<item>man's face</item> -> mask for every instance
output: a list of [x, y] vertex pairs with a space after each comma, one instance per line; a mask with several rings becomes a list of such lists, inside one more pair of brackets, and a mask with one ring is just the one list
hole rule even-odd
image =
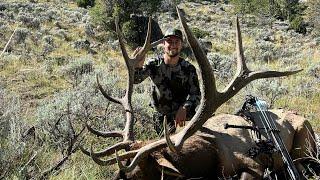
[[169, 38], [168, 36], [168, 39], [164, 41], [164, 50], [165, 54], [166, 54], [170, 57], [174, 57], [179, 56], [180, 52], [182, 48], [182, 42], [180, 38], [174, 36], [170, 36]]

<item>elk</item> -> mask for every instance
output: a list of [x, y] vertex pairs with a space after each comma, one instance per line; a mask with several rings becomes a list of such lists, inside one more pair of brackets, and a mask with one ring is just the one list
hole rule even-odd
[[[98, 88], [106, 99], [123, 106], [125, 110], [126, 124], [122, 131], [103, 132], [96, 130], [87, 124], [87, 129], [95, 135], [112, 138], [120, 136], [123, 140], [99, 152], [89, 151], [82, 147], [80, 148], [84, 154], [91, 156], [98, 165], [106, 166], [118, 163], [120, 171], [124, 173], [127, 179], [188, 179], [192, 178], [207, 179], [227, 178], [236, 176], [242, 179], [249, 179], [253, 178], [262, 179], [264, 170], [271, 164], [263, 154], [253, 158], [248, 155], [248, 150], [255, 146], [255, 142], [249, 130], [243, 129], [224, 129], [224, 124], [246, 125], [250, 124], [245, 119], [239, 116], [226, 114], [214, 115], [214, 111], [237, 93], [250, 82], [257, 79], [286, 76], [300, 72], [301, 70], [278, 72], [280, 71], [252, 71], [248, 69], [245, 60], [238, 17], [236, 21], [236, 36], [237, 70], [233, 79], [223, 91], [219, 92], [216, 87], [214, 75], [208, 60], [196, 39], [189, 28], [185, 19], [177, 8], [178, 15], [187, 41], [193, 52], [199, 66], [199, 78], [201, 93], [201, 101], [196, 113], [183, 130], [173, 135], [168, 135], [166, 124], [164, 122], [165, 138], [148, 142], [139, 142], [134, 139], [133, 129], [134, 125], [134, 116], [131, 103], [131, 98], [133, 91], [134, 67], [150, 48], [160, 42], [150, 43], [151, 20], [148, 24], [148, 31], [144, 45], [138, 54], [132, 58], [128, 56], [118, 24], [116, 19], [116, 29], [120, 46], [128, 72], [128, 76], [126, 94], [121, 99], [109, 96], [103, 88], [97, 76]], [[312, 140], [308, 145], [306, 139], [314, 139], [314, 134], [310, 123], [303, 118], [290, 111], [278, 110], [269, 110], [268, 115], [278, 120], [276, 123], [285, 144], [293, 159], [304, 157], [308, 147], [314, 150], [316, 145]], [[272, 155], [274, 160], [271, 165], [278, 171], [284, 166], [280, 156], [276, 153]], [[114, 154], [114, 156], [106, 160], [100, 158]], [[117, 152], [121, 150], [126, 150], [121, 155]]]

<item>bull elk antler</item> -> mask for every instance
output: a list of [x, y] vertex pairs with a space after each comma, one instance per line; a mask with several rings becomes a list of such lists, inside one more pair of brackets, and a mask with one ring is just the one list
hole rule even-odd
[[[218, 91], [216, 85], [213, 71], [205, 54], [201, 48], [199, 43], [192, 33], [187, 24], [185, 18], [181, 15], [180, 10], [176, 7], [179, 18], [188, 43], [192, 50], [199, 66], [199, 78], [201, 94], [201, 101], [198, 110], [194, 116], [184, 129], [177, 134], [170, 137], [175, 141], [172, 143], [167, 131], [167, 127], [165, 127], [165, 134], [166, 138], [151, 143], [137, 150], [126, 152], [120, 155], [116, 154], [116, 158], [112, 158], [105, 161], [94, 157], [95, 162], [101, 165], [109, 165], [118, 162], [119, 168], [126, 172], [132, 171], [141, 160], [151, 153], [160, 149], [168, 146], [172, 151], [179, 152], [185, 140], [199, 130], [208, 119], [213, 116], [215, 111], [224, 103], [231, 98], [250, 82], [257, 79], [265, 78], [286, 76], [294, 74], [302, 70], [280, 72], [276, 71], [251, 71], [247, 68], [243, 52], [241, 35], [238, 17], [236, 20], [236, 39], [237, 61], [237, 70], [233, 79], [225, 89], [221, 92]], [[133, 69], [132, 66], [128, 68], [129, 72], [128, 89], [127, 93], [125, 97], [129, 99], [125, 101], [130, 102], [131, 98], [129, 97], [132, 93], [133, 75]], [[124, 47], [119, 30], [117, 29], [119, 39], [122, 52], [125, 58], [127, 66], [131, 64]], [[126, 128], [132, 131], [133, 124], [128, 124], [132, 122], [132, 111], [128, 107], [127, 116], [127, 121]], [[130, 165], [128, 166], [121, 165], [121, 160], [127, 159], [134, 157]], [[108, 97], [104, 91], [101, 91], [106, 98], [114, 102], [122, 104], [123, 102], [117, 99]], [[144, 48], [149, 46], [150, 30], [148, 30], [146, 43]], [[112, 148], [113, 151], [119, 148]], [[148, 26], [150, 29], [150, 20]], [[133, 138], [129, 140], [133, 141]], [[146, 50], [143, 51], [145, 54]]]
[[199, 65], [200, 71], [199, 79], [200, 78], [201, 101], [200, 106], [195, 115], [184, 129], [178, 133], [175, 137], [175, 146], [170, 146], [170, 149], [174, 151], [179, 151], [184, 141], [202, 127], [202, 126], [213, 114], [220, 106], [230, 99], [241, 90], [241, 89], [254, 80], [258, 79], [276, 77], [286, 76], [294, 74], [303, 70], [287, 71], [283, 72], [275, 71], [250, 71], [246, 65], [243, 49], [241, 34], [238, 17], [236, 19], [236, 40], [237, 62], [237, 70], [235, 75], [233, 79], [225, 89], [221, 92], [218, 91], [215, 82], [215, 78], [211, 67], [207, 58], [205, 54], [201, 48], [199, 43], [192, 33], [188, 26], [187, 26], [185, 18], [181, 14], [178, 8], [177, 9], [178, 15], [185, 34], [188, 43], [191, 48]]
[[134, 121], [134, 115], [132, 110], [131, 99], [133, 90], [134, 74], [134, 69], [137, 63], [142, 60], [148, 51], [153, 47], [159, 44], [165, 40], [161, 39], [153, 43], [150, 43], [151, 33], [151, 18], [149, 18], [148, 27], [146, 38], [144, 45], [134, 57], [132, 58], [129, 57], [125, 47], [123, 37], [122, 37], [118, 23], [118, 19], [116, 19], [116, 30], [119, 41], [120, 46], [126, 65], [128, 72], [128, 77], [125, 95], [121, 98], [117, 98], [115, 97], [109, 96], [100, 83], [98, 76], [97, 77], [97, 84], [99, 89], [105, 98], [112, 102], [117, 104], [121, 104], [125, 109], [126, 123], [124, 129], [121, 131], [102, 132], [94, 129], [90, 126], [86, 124], [88, 130], [92, 133], [98, 136], [107, 137], [122, 137], [123, 141], [116, 144], [106, 149], [99, 152], [93, 152], [91, 147], [91, 152], [88, 151], [81, 147], [80, 148], [84, 154], [94, 157], [95, 162], [100, 162], [96, 157], [107, 156], [113, 154], [115, 151], [123, 149], [129, 149], [130, 145], [134, 142], [134, 135], [133, 131]]

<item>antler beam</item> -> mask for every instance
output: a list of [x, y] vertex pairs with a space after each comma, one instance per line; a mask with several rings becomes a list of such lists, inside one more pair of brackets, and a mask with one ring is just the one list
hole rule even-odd
[[90, 152], [81, 147], [80, 148], [83, 153], [96, 159], [94, 161], [99, 161], [97, 157], [108, 156], [112, 154], [116, 151], [120, 151], [122, 149], [129, 150], [130, 146], [134, 141], [134, 135], [133, 131], [134, 121], [134, 116], [131, 103], [131, 99], [133, 91], [134, 75], [134, 69], [139, 62], [144, 58], [146, 54], [152, 47], [156, 46], [164, 41], [166, 39], [161, 39], [151, 44], [150, 42], [151, 36], [151, 18], [149, 18], [147, 36], [144, 45], [134, 57], [130, 58], [125, 47], [124, 41], [118, 24], [118, 18], [115, 22], [116, 26], [116, 30], [122, 54], [125, 61], [126, 67], [128, 72], [128, 76], [125, 95], [121, 98], [112, 97], [106, 92], [100, 83], [98, 76], [97, 77], [97, 85], [103, 96], [108, 100], [117, 104], [121, 104], [124, 107], [126, 119], [126, 123], [124, 128], [122, 131], [118, 131], [104, 132], [96, 130], [87, 124], [86, 125], [88, 131], [98, 136], [101, 136], [106, 138], [111, 137], [122, 137], [123, 141], [118, 143], [99, 152], [92, 152], [92, 147]]

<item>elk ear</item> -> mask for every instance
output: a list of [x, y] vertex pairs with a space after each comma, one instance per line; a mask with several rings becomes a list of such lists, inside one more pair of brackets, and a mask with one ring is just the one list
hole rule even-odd
[[180, 177], [180, 178], [184, 177], [179, 171], [179, 170], [175, 168], [173, 164], [171, 163], [166, 159], [162, 157], [156, 160], [158, 164], [158, 168], [163, 175], [167, 175], [176, 177]]

